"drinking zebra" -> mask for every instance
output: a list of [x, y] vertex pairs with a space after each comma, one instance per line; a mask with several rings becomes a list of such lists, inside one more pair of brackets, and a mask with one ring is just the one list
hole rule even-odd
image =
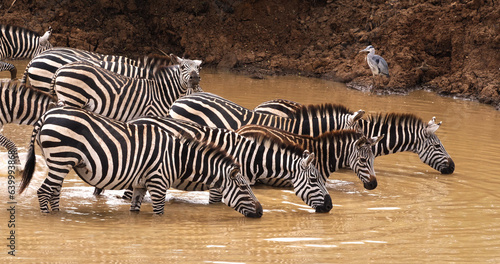
[[323, 178], [326, 181], [330, 174], [344, 167], [349, 167], [356, 173], [358, 177], [363, 183], [365, 188], [369, 190], [375, 189], [377, 185], [375, 171], [373, 167], [374, 155], [372, 151], [372, 146], [378, 143], [384, 136], [374, 137], [369, 139], [365, 137], [360, 133], [354, 130], [338, 130], [326, 132], [316, 137], [312, 137], [307, 135], [299, 135], [271, 127], [255, 125], [245, 125], [235, 132], [246, 137], [256, 137], [263, 136], [273, 138], [280, 142], [286, 143], [287, 142], [298, 144], [317, 155], [316, 160], [316, 166], [320, 171]]
[[[385, 155], [405, 151], [413, 152], [418, 154], [422, 162], [430, 166], [443, 174], [450, 174], [454, 172], [455, 166], [454, 162], [435, 133], [440, 126], [442, 122], [436, 123], [434, 117], [426, 124], [419, 118], [412, 114], [393, 113], [379, 114], [370, 115], [366, 120], [362, 119], [358, 121], [358, 125], [362, 129], [364, 134], [369, 137], [385, 134], [385, 138], [375, 145], [373, 149], [375, 156]], [[264, 102], [254, 109], [257, 113], [268, 113], [284, 117], [293, 118], [300, 115], [300, 111], [297, 110], [300, 104], [291, 101], [280, 99]]]
[[205, 126], [216, 127], [236, 130], [242, 126], [249, 124], [264, 125], [278, 128], [292, 133], [304, 135], [317, 136], [324, 132], [333, 130], [354, 128], [358, 119], [365, 113], [362, 109], [354, 113], [350, 111], [345, 106], [329, 104], [321, 105], [316, 105], [309, 107], [301, 107], [295, 118], [289, 118], [272, 115], [256, 113], [228, 100], [214, 94], [204, 92], [184, 96], [173, 103], [169, 114], [174, 118], [185, 120], [190, 120]]
[[214, 145], [206, 144], [187, 138], [179, 139], [152, 125], [129, 124], [113, 120], [82, 109], [64, 106], [48, 110], [36, 124], [32, 134], [27, 160], [20, 187], [20, 194], [28, 187], [34, 171], [35, 163], [34, 142], [36, 138], [41, 149], [49, 170], [47, 177], [37, 192], [41, 211], [47, 213], [51, 210], [58, 211], [61, 186], [65, 177], [72, 169], [87, 183], [102, 189], [125, 189], [130, 186], [134, 188], [135, 192], [131, 210], [138, 210], [141, 202], [140, 195], [146, 188], [151, 194], [155, 214], [163, 214], [166, 191], [176, 180], [181, 179], [202, 183], [210, 187], [221, 191], [225, 203], [244, 215], [250, 217], [262, 217], [262, 208], [248, 185], [248, 181], [241, 176], [240, 167], [232, 157]]
[[[247, 177], [251, 185], [262, 179], [278, 179], [286, 182], [293, 187], [296, 195], [318, 212], [329, 212], [332, 208], [332, 202], [325, 185], [325, 181], [314, 164], [315, 155], [291, 142], [281, 142], [265, 137], [257, 137], [249, 139], [227, 129], [211, 128], [191, 122], [165, 117], [153, 116], [149, 117], [143, 117], [130, 121], [131, 124], [145, 124], [157, 126], [171, 134], [176, 136], [187, 134], [201, 141], [210, 143], [219, 146], [229, 154], [234, 157], [241, 166], [242, 175]], [[173, 187], [182, 190], [207, 190], [202, 186], [198, 186], [190, 181], [182, 180], [175, 183]], [[211, 189], [210, 194], [210, 202], [215, 203], [221, 200], [220, 191]]]
[[193, 91], [199, 85], [199, 76], [196, 70], [189, 74], [183, 71], [179, 65], [167, 66], [163, 64], [155, 65], [152, 70], [156, 73], [150, 79], [130, 78], [110, 71], [87, 62], [75, 62], [64, 65], [56, 72], [52, 84], [53, 90], [59, 101], [70, 106], [80, 107], [117, 120], [126, 121], [140, 116], [149, 115], [167, 116], [171, 105], [176, 99]]
[[[5, 82], [1, 82], [1, 89], [0, 120], [0, 132], [2, 129], [4, 124], [10, 123], [32, 125], [36, 123], [37, 121], [47, 109], [50, 102], [53, 102], [52, 97], [45, 93], [30, 88], [13, 81], [9, 81]], [[0, 133], [0, 146], [5, 147], [10, 153], [14, 155], [16, 164], [20, 164], [16, 144]]]
[[[61, 47], [57, 47], [45, 52], [34, 58], [28, 63], [21, 82], [25, 83], [29, 81], [30, 85], [45, 92], [51, 91], [50, 86], [55, 74], [58, 69], [67, 64], [80, 61], [87, 62], [128, 77], [146, 78], [150, 78], [153, 73], [146, 67], [151, 64], [149, 59], [132, 59], [124, 56], [108, 55], [101, 54], [77, 49]], [[171, 63], [180, 67], [183, 76], [187, 83], [190, 76], [198, 77], [199, 84], [199, 75], [201, 60], [193, 60], [181, 58], [173, 54], [170, 54]], [[195, 91], [201, 90], [200, 86], [196, 86]]]
[[[50, 26], [43, 36], [40, 36], [36, 33], [25, 28], [7, 25], [0, 25], [0, 59], [8, 58], [15, 59], [21, 59], [32, 58], [34, 57], [43, 51], [52, 48], [49, 39], [52, 33], [52, 29]], [[14, 65], [3, 62], [0, 66], [1, 71], [8, 70], [11, 72], [11, 79], [15, 79], [17, 74], [17, 70]]]

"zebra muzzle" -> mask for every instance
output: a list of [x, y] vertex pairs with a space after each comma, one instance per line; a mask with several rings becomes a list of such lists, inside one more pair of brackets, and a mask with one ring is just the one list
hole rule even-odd
[[251, 212], [245, 215], [247, 217], [257, 218], [261, 218], [263, 214], [263, 209], [260, 203], [261, 202], [256, 202], [255, 207], [255, 212]]
[[323, 205], [316, 207], [316, 213], [328, 213], [333, 207], [331, 198], [329, 194], [328, 194], [324, 196], [324, 200]]
[[364, 182], [364, 188], [368, 190], [372, 190], [376, 188], [378, 184], [376, 179], [375, 176], [370, 176], [370, 181], [366, 182]]
[[447, 166], [442, 168], [440, 171], [442, 174], [452, 174], [454, 172], [455, 166], [454, 161], [450, 158], [448, 158], [447, 162]]

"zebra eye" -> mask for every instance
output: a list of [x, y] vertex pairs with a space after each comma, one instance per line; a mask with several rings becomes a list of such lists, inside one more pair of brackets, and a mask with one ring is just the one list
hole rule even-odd
[[434, 144], [435, 149], [436, 148], [440, 148], [442, 146], [439, 144]]
[[360, 158], [360, 160], [362, 163], [366, 163], [367, 161], [367, 159], [365, 158]]

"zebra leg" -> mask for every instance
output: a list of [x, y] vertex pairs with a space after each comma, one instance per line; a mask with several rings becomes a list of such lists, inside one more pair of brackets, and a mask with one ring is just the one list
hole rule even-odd
[[212, 189], [210, 189], [209, 194], [209, 204], [214, 204], [223, 202], [222, 201], [222, 193], [220, 191]]
[[147, 188], [134, 188], [133, 191], [131, 202], [130, 212], [131, 211], [140, 211], [140, 209], [142, 202], [147, 190], [145, 189]]
[[[57, 209], [58, 210], [59, 210], [58, 205], [59, 201], [57, 196], [57, 202], [53, 201], [53, 197], [55, 192], [59, 192], [55, 190], [57, 188], [51, 180], [49, 180], [50, 176], [50, 174], [49, 173], [49, 177], [45, 179], [45, 180], [41, 187], [38, 189], [37, 194], [40, 206], [40, 209], [42, 213], [49, 213], [49, 200], [51, 205], [56, 205]], [[60, 190], [60, 186], [59, 184], [59, 188]]]
[[[71, 164], [65, 163], [67, 164], [55, 163], [59, 166], [54, 166], [54, 162], [50, 159], [46, 160], [49, 171], [48, 175], [39, 189], [38, 188], [37, 195], [39, 200], [40, 206], [40, 210], [44, 213], [49, 213], [49, 208], [48, 203], [50, 202], [51, 209], [54, 211], [59, 211], [59, 206], [60, 192], [62, 185], [63, 181], [65, 177], [73, 167]], [[49, 154], [44, 154], [47, 156]]]
[[146, 185], [151, 197], [153, 209], [153, 212], [158, 215], [163, 215], [164, 211], [166, 192], [168, 188], [162, 183], [157, 182], [151, 183], [153, 182], [147, 182]]
[[0, 134], [0, 146], [5, 147], [8, 151], [8, 156], [11, 157], [11, 154], [14, 158], [14, 160], [16, 165], [20, 165], [21, 164], [20, 161], [15, 143], [6, 137], [4, 135]]
[[57, 186], [54, 188], [53, 189], [51, 198], [49, 202], [50, 202], [50, 206], [52, 211], [59, 211], [59, 206], [60, 196], [61, 186]]

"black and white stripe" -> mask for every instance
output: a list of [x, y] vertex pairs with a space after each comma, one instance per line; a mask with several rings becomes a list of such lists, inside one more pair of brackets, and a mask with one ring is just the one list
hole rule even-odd
[[399, 152], [408, 151], [413, 152], [418, 154], [422, 162], [430, 166], [443, 174], [449, 174], [454, 173], [455, 165], [452, 159], [435, 133], [442, 123], [440, 122], [436, 124], [434, 117], [426, 124], [419, 118], [412, 114], [388, 113], [390, 114], [377, 114], [368, 116], [367, 120], [360, 120], [359, 123], [365, 135], [370, 136], [385, 134], [386, 136], [379, 143], [374, 146], [374, 152], [375, 156], [385, 155]]
[[190, 120], [205, 126], [216, 127], [236, 130], [242, 126], [250, 124], [263, 125], [279, 128], [292, 133], [304, 135], [317, 136], [327, 131], [352, 128], [358, 119], [363, 115], [364, 111], [351, 112], [344, 106], [328, 104], [309, 107], [302, 107], [295, 118], [287, 118], [274, 115], [256, 113], [226, 99], [211, 93], [202, 92], [189, 95], [181, 98], [174, 102], [170, 111], [170, 115], [174, 118], [185, 120]]
[[[129, 122], [133, 124], [148, 124], [157, 126], [174, 135], [188, 134], [202, 141], [211, 143], [219, 146], [233, 156], [241, 165], [241, 174], [249, 179], [251, 185], [262, 179], [279, 179], [290, 184], [294, 189], [297, 196], [318, 212], [329, 212], [332, 207], [331, 198], [325, 186], [325, 181], [314, 164], [315, 155], [291, 142], [279, 142], [271, 138], [263, 137], [247, 138], [226, 129], [212, 128], [199, 125], [195, 123], [166, 117], [143, 117]], [[184, 190], [197, 189], [203, 188], [189, 181], [180, 181], [173, 187]], [[210, 197], [211, 202], [220, 202], [220, 196], [217, 191], [211, 190]]]
[[17, 70], [15, 66], [12, 64], [1, 61], [0, 62], [0, 72], [5, 71], [10, 71], [11, 75], [11, 79], [15, 79], [17, 74]]
[[[27, 66], [21, 82], [25, 82], [29, 81], [30, 85], [36, 88], [47, 92], [52, 91], [50, 87], [57, 70], [67, 64], [81, 61], [89, 63], [128, 77], [141, 78], [149, 78], [154, 74], [148, 67], [150, 60], [142, 58], [138, 59], [132, 59], [125, 56], [107, 55], [71, 48], [57, 47], [43, 53], [31, 60]], [[170, 53], [170, 58], [173, 64], [177, 64], [191, 75], [194, 70], [199, 76], [201, 60], [191, 60], [178, 57]], [[186, 79], [190, 76], [182, 76]]]
[[[25, 28], [7, 25], [0, 25], [0, 59], [10, 58], [11, 59], [21, 59], [32, 58], [44, 51], [53, 48], [49, 41], [52, 31], [51, 26], [43, 36], [40, 36], [36, 33]], [[17, 71], [12, 64], [7, 64], [9, 69], [0, 68], [3, 70], [7, 70], [11, 71], [11, 79], [15, 79]]]
[[[455, 165], [452, 159], [445, 149], [435, 132], [439, 127], [441, 123], [436, 124], [434, 117], [427, 125], [419, 118], [412, 114], [393, 113], [383, 114], [371, 114], [366, 120], [362, 119], [358, 121], [358, 125], [367, 137], [372, 137], [384, 134], [385, 136], [373, 149], [375, 156], [386, 155], [399, 152], [406, 151], [417, 153], [422, 161], [437, 170], [444, 174], [450, 174], [454, 172]], [[291, 101], [278, 99], [265, 102], [254, 109], [257, 112], [274, 114], [283, 117], [288, 117], [292, 118], [299, 113], [297, 110], [301, 104]]]
[[[59, 101], [61, 101], [70, 106], [80, 107], [117, 120], [126, 121], [141, 116], [148, 115], [167, 116], [172, 103], [180, 97], [189, 93], [198, 86], [199, 82], [198, 70], [188, 68], [195, 73], [185, 72], [189, 69], [180, 65], [167, 66], [161, 63], [151, 68], [155, 73], [150, 79], [130, 78], [96, 66], [90, 63], [80, 62], [74, 62], [63, 66], [56, 72], [53, 82], [53, 89]], [[189, 75], [186, 80], [185, 74]]]
[[323, 133], [319, 136], [315, 137], [290, 133], [273, 127], [254, 125], [246, 125], [235, 131], [241, 135], [247, 137], [266, 136], [282, 142], [290, 142], [298, 144], [304, 148], [316, 154], [316, 165], [325, 181], [334, 172], [345, 167], [349, 167], [356, 173], [358, 177], [363, 183], [365, 188], [370, 190], [376, 188], [377, 184], [376, 176], [373, 163], [375, 157], [372, 151], [372, 146], [378, 142], [382, 137], [367, 138], [360, 133], [354, 130], [337, 130]]
[[[17, 83], [13, 81], [1, 82], [1, 88], [0, 123], [0, 132], [4, 125], [10, 123], [32, 125], [36, 123], [37, 121], [47, 109], [50, 103], [53, 102], [52, 97], [46, 94]], [[15, 155], [16, 164], [20, 164], [16, 144], [0, 133], [0, 146], [7, 148], [9, 152]]]
[[[49, 206], [54, 211], [59, 210], [59, 198], [62, 183], [67, 174], [73, 169], [87, 183], [102, 189], [125, 189], [131, 186], [140, 194], [146, 188], [151, 194], [154, 212], [161, 215], [164, 211], [164, 203], [166, 191], [177, 179], [184, 179], [205, 184], [211, 188], [219, 189], [224, 197], [224, 202], [246, 216], [259, 218], [262, 214], [262, 208], [254, 195], [246, 180], [241, 176], [240, 167], [232, 157], [214, 145], [204, 144], [192, 139], [180, 139], [172, 136], [155, 126], [130, 124], [112, 120], [81, 109], [66, 106], [52, 109], [42, 116], [33, 131], [26, 165], [21, 183], [20, 193], [28, 187], [33, 174], [35, 164], [34, 145], [35, 138], [41, 148], [49, 170], [47, 178], [37, 192], [42, 212], [49, 212]], [[130, 210], [139, 210], [140, 204], [139, 195], [135, 195]]]

